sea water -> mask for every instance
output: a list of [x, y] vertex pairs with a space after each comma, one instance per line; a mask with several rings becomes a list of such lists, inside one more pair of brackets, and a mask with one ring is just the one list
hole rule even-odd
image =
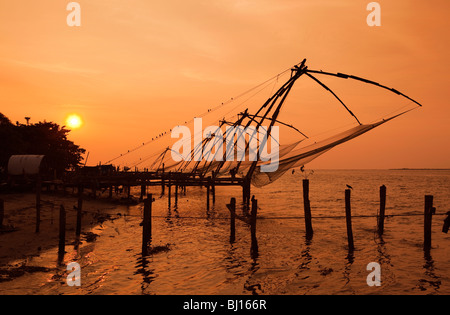
[[[206, 188], [188, 187], [186, 195], [179, 193], [176, 206], [173, 192], [170, 209], [166, 195], [160, 197], [161, 187], [148, 188], [148, 192], [153, 194], [152, 245], [164, 248], [144, 258], [141, 254], [143, 204], [129, 206], [119, 205], [111, 212], [120, 215], [93, 228], [92, 232], [99, 235], [94, 242], [83, 242], [77, 250], [67, 244], [64, 265], [49, 272], [30, 274], [0, 284], [2, 294], [167, 294], [232, 295], [236, 294], [283, 295], [312, 294], [450, 294], [450, 234], [441, 233], [446, 211], [450, 211], [450, 170], [318, 170], [309, 175], [312, 222], [314, 233], [312, 239], [306, 239], [303, 207], [302, 184], [305, 175], [298, 170], [287, 173], [276, 182], [261, 188], [252, 187], [252, 193], [258, 201], [258, 218], [256, 230], [258, 251], [252, 251], [250, 228], [246, 223], [236, 219], [236, 240], [230, 244], [230, 219], [226, 204], [235, 196], [238, 204], [237, 214], [243, 214], [240, 205], [242, 190], [236, 187], [216, 187], [216, 199], [208, 212], [206, 208]], [[433, 195], [436, 214], [433, 218], [432, 250], [428, 253], [423, 250], [424, 195]], [[351, 186], [352, 223], [355, 249], [352, 253], [348, 251], [344, 196], [347, 185]], [[379, 188], [382, 184], [387, 187], [386, 215], [384, 235], [380, 238], [376, 232], [379, 203]], [[81, 265], [81, 287], [67, 286], [65, 265], [73, 261]], [[381, 286], [369, 286], [366, 279], [371, 271], [366, 266], [374, 261], [380, 265]], [[50, 267], [56, 263], [56, 247], [29, 262], [33, 264]], [[135, 195], [139, 196], [140, 191], [136, 188]]]

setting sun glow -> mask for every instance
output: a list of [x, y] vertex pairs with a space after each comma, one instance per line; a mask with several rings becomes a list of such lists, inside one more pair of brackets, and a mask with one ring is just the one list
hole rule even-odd
[[69, 128], [74, 129], [80, 128], [83, 123], [80, 117], [81, 116], [79, 116], [75, 114], [71, 114], [73, 115], [69, 115], [66, 120], [66, 124]]

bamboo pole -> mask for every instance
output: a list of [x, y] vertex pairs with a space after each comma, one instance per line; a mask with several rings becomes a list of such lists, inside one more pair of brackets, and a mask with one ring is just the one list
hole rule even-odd
[[209, 183], [210, 184], [208, 180], [207, 189], [207, 195], [206, 193], [207, 199], [207, 211], [211, 210], [210, 209], [210, 187]]
[[148, 245], [151, 240], [152, 228], [152, 200], [153, 202], [152, 194], [148, 194], [148, 199], [147, 197], [144, 201], [144, 207], [143, 222], [143, 226], [142, 251], [142, 255], [145, 255], [144, 256], [148, 254]]
[[348, 245], [348, 249], [351, 253], [354, 249], [354, 245], [352, 228], [351, 211], [351, 191], [352, 190], [349, 189], [345, 190], [345, 201], [346, 217], [347, 229]]
[[176, 181], [175, 188], [175, 206], [179, 205], [178, 204], [178, 192], [179, 188], [178, 181]]
[[251, 219], [250, 224], [251, 224], [250, 228], [251, 232], [251, 248], [250, 253], [251, 251], [251, 257], [255, 259], [258, 257], [258, 245], [256, 235], [257, 212], [258, 208], [257, 201], [253, 195], [252, 200], [251, 215]]
[[66, 225], [66, 214], [65, 209], [63, 205], [60, 206], [59, 235], [59, 241], [58, 256], [58, 260], [61, 262], [63, 259], [65, 252], [65, 245]]
[[305, 223], [306, 235], [307, 239], [311, 239], [313, 235], [312, 220], [310, 204], [309, 195], [309, 180], [304, 178], [303, 183], [303, 193], [304, 207]]
[[146, 185], [141, 185], [140, 200], [141, 201], [143, 201], [145, 196], [146, 190]]
[[236, 200], [235, 198], [231, 198], [230, 202], [227, 206], [230, 212], [230, 243], [234, 243], [235, 241], [235, 221], [236, 213], [235, 215], [236, 205]]
[[432, 225], [432, 216], [434, 212], [433, 201], [433, 196], [429, 195], [426, 195], [425, 198], [424, 220], [424, 250], [428, 252], [431, 248]]
[[380, 236], [383, 235], [384, 231], [385, 210], [386, 204], [386, 186], [384, 185], [383, 184], [380, 188], [380, 212], [378, 220], [378, 233]]
[[168, 187], [168, 206], [170, 210], [171, 204], [171, 177], [169, 172]]
[[211, 188], [212, 196], [212, 203], [215, 204], [215, 190], [216, 192], [215, 185], [215, 181], [216, 180], [212, 179], [212, 184]]

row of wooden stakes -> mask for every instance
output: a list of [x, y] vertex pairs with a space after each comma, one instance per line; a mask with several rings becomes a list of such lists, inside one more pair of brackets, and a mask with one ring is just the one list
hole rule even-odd
[[[432, 222], [432, 217], [436, 212], [436, 210], [433, 206], [433, 195], [425, 195], [424, 222], [424, 241], [423, 246], [425, 251], [429, 251], [431, 248]], [[307, 239], [311, 239], [313, 235], [312, 220], [309, 196], [309, 179], [303, 179], [303, 195], [304, 203], [305, 223], [306, 235]], [[349, 251], [354, 251], [355, 248], [354, 243], [352, 225], [351, 202], [351, 189], [345, 189], [345, 210], [348, 246]], [[379, 236], [382, 236], [384, 232], [384, 223], [386, 215], [386, 186], [382, 185], [380, 188], [380, 206], [379, 213], [377, 216], [377, 232]], [[447, 212], [447, 217], [444, 221], [443, 232], [448, 233], [450, 222], [450, 212]]]
[[[248, 208], [244, 206], [244, 214], [240, 215], [236, 214], [236, 198], [231, 198], [230, 203], [226, 205], [230, 213], [230, 243], [235, 243], [235, 222], [236, 218], [242, 220], [250, 225], [251, 237], [251, 252], [257, 255], [258, 247], [256, 237], [256, 230], [257, 212], [258, 208], [257, 201], [253, 195], [251, 202], [251, 211], [249, 215]], [[148, 247], [152, 237], [152, 203], [154, 199], [150, 193], [144, 200], [143, 219], [142, 224], [143, 228], [142, 237], [142, 255], [148, 255]], [[425, 195], [424, 222], [424, 241], [423, 246], [426, 251], [431, 250], [432, 221], [432, 217], [437, 210], [433, 207], [433, 196]], [[309, 195], [309, 179], [303, 179], [303, 191], [304, 211], [306, 238], [311, 239], [313, 235], [312, 219]], [[355, 250], [352, 227], [351, 202], [351, 189], [345, 189], [345, 211], [348, 245], [349, 252]], [[65, 252], [66, 220], [66, 212], [62, 204], [60, 208], [58, 258], [62, 261]], [[384, 232], [384, 227], [386, 204], [386, 188], [384, 185], [380, 187], [380, 208], [377, 217], [377, 233], [381, 236]], [[81, 232], [81, 221], [83, 201], [83, 189], [79, 189], [78, 196], [76, 234], [76, 239], [79, 240]], [[4, 202], [0, 198], [0, 227], [3, 227], [4, 209]], [[40, 197], [38, 193], [37, 198], [37, 218], [36, 231], [39, 231]], [[443, 232], [447, 234], [450, 224], [450, 212], [447, 212], [448, 216], [444, 221]]]

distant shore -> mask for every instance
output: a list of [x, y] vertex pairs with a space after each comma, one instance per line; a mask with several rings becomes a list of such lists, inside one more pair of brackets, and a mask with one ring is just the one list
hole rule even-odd
[[413, 170], [421, 171], [425, 170], [430, 171], [446, 171], [450, 170], [450, 168], [393, 168], [388, 170], [410, 170], [415, 171]]

